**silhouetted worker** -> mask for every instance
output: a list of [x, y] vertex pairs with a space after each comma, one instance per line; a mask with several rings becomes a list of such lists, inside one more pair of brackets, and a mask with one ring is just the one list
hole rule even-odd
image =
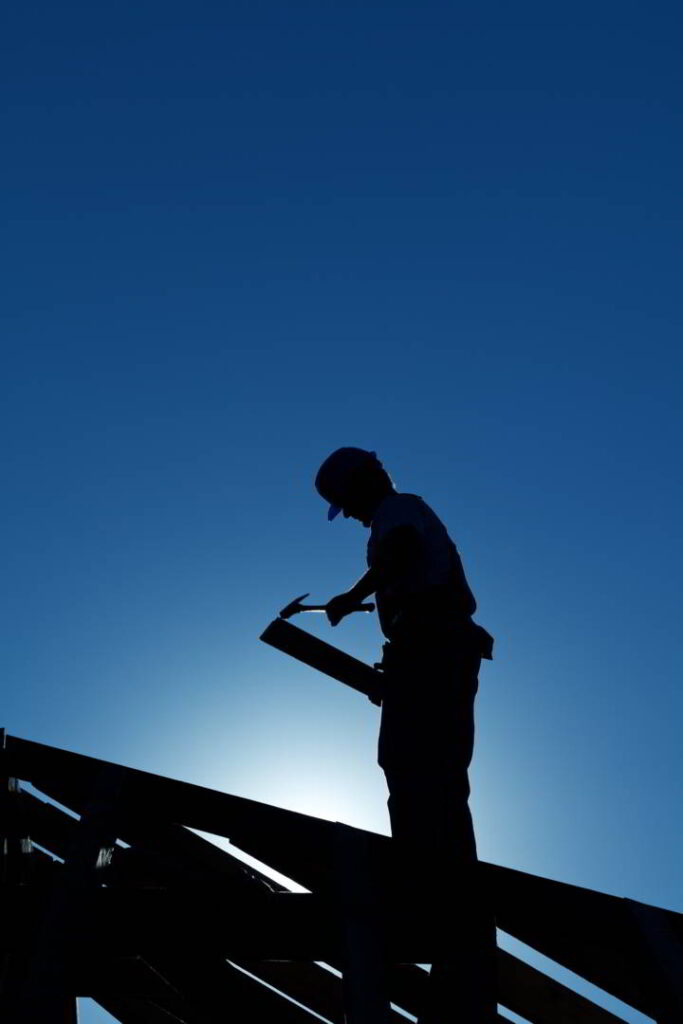
[[330, 599], [325, 610], [333, 627], [370, 595], [375, 594], [381, 629], [387, 640], [383, 647], [384, 691], [377, 759], [386, 776], [391, 830], [410, 875], [411, 888], [420, 890], [442, 919], [454, 916], [451, 939], [446, 939], [442, 962], [432, 965], [428, 1006], [420, 1017], [421, 1024], [457, 1019], [462, 1024], [490, 1024], [496, 1017], [494, 973], [495, 925], [483, 902], [472, 920], [464, 908], [476, 888], [476, 844], [468, 802], [469, 792], [468, 769], [473, 753], [475, 700], [481, 658], [492, 658], [493, 637], [471, 620], [477, 604], [466, 580], [460, 556], [444, 525], [420, 496], [398, 492], [374, 452], [345, 446], [332, 453], [318, 470], [315, 488], [330, 504], [328, 520], [342, 512], [370, 529], [367, 553], [368, 570], [351, 589]]

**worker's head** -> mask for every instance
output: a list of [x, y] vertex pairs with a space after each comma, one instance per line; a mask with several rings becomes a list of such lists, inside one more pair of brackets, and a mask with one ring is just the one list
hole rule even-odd
[[334, 452], [322, 463], [315, 480], [315, 486], [319, 494], [330, 503], [328, 519], [333, 519], [341, 512], [347, 517], [356, 518], [366, 526], [370, 525], [376, 509], [381, 500], [394, 490], [393, 483], [377, 458], [376, 453], [353, 447], [341, 447]]

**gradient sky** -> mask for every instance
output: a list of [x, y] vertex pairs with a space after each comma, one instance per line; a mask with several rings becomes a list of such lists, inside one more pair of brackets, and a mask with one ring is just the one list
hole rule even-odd
[[[681, 884], [681, 480], [682, 18], [679, 4], [405, 3], [46, 3], [14, 4], [3, 39], [2, 209], [4, 223], [2, 417], [4, 439], [2, 725], [17, 735], [383, 832], [389, 831], [383, 778], [374, 761], [378, 711], [360, 696], [258, 642], [259, 633], [282, 606], [303, 590], [323, 602], [362, 573], [367, 532], [352, 520], [329, 523], [311, 482], [321, 460], [341, 443], [376, 448], [399, 488], [421, 494], [450, 527], [479, 603], [478, 620], [496, 636], [496, 660], [481, 671], [472, 803], [481, 857], [493, 862], [683, 911]], [[300, 623], [368, 662], [377, 659], [381, 637], [374, 618], [361, 615], [332, 631], [319, 616]], [[82, 1024], [111, 1019], [84, 1000]]]

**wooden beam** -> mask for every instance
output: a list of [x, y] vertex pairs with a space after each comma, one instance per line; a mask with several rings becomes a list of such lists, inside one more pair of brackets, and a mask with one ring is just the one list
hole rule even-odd
[[[499, 948], [497, 956], [499, 979], [499, 1003], [539, 1024], [563, 1024], [575, 1021], [584, 1021], [589, 1024], [614, 1024], [619, 1018]], [[234, 877], [235, 866], [239, 872], [244, 866], [231, 855], [185, 829], [174, 827], [168, 830], [149, 825], [145, 838], [137, 837], [148, 847], [153, 840], [158, 850], [165, 851], [165, 856], [178, 855], [181, 849], [184, 864], [194, 863], [201, 872], [220, 870], [224, 876]], [[423, 970], [403, 965], [391, 968], [389, 986], [392, 1001], [417, 1017], [420, 1013], [427, 977]], [[282, 887], [254, 868], [248, 868], [242, 882], [282, 891]], [[263, 965], [267, 980], [279, 974], [281, 980], [291, 966], [292, 972], [305, 968], [303, 964], [276, 964], [268, 962]], [[333, 1020], [329, 1006], [316, 1011]], [[249, 963], [248, 968], [259, 974], [259, 964]], [[330, 972], [322, 972], [328, 979], [337, 980]], [[119, 851], [124, 854], [132, 851]]]
[[[63, 998], [41, 998], [41, 993], [32, 993], [31, 1007], [27, 1005], [27, 976], [29, 972], [29, 943], [16, 941], [23, 932], [19, 921], [0, 915], [2, 926], [0, 930], [0, 1018], [8, 1024], [16, 1024], [29, 1018], [35, 1009], [48, 1024], [59, 1019], [59, 1013], [66, 1014], [71, 1007]], [[9, 772], [6, 750], [7, 735], [4, 729], [0, 729], [0, 899], [17, 890], [21, 883], [27, 883], [31, 844], [27, 837], [19, 805], [19, 782]]]
[[[238, 965], [319, 1014], [334, 1024], [344, 1024], [344, 1007], [341, 978], [314, 963], [304, 963], [265, 961], [249, 961], [239, 960]], [[405, 1019], [394, 1013], [394, 1024], [405, 1024]]]
[[255, 843], [265, 852], [280, 849], [284, 861], [292, 867], [305, 863], [308, 875], [320, 885], [332, 885], [331, 868], [333, 861], [334, 823], [184, 782], [125, 767], [67, 751], [8, 736], [6, 751], [7, 764], [18, 778], [31, 782], [37, 789], [78, 814], [86, 813], [93, 796], [103, 784], [117, 793], [116, 810], [122, 820], [147, 819], [178, 823], [230, 839], [243, 849], [245, 844]]
[[[126, 831], [126, 841], [136, 843], [128, 850], [118, 850], [112, 869], [112, 880], [130, 884], [140, 884], [141, 878], [153, 884], [178, 884], [181, 880], [201, 876], [212, 883], [237, 885], [244, 890], [263, 892], [286, 891], [283, 887], [256, 869], [248, 867], [229, 853], [182, 827], [157, 825], [148, 821], [139, 824], [135, 832]], [[305, 963], [239, 960], [237, 964], [329, 1020], [342, 1024], [344, 1015], [341, 978], [313, 963]], [[392, 1022], [399, 1024], [406, 1019], [392, 1012]]]
[[659, 909], [636, 901], [625, 900], [627, 907], [636, 922], [648, 951], [653, 970], [660, 979], [659, 991], [660, 1008], [656, 1016], [657, 1024], [675, 1024], [683, 1019], [683, 928], [679, 927], [683, 919], [679, 915], [673, 916]]
[[619, 1024], [620, 1018], [546, 975], [513, 955], [499, 948], [497, 952], [497, 965], [499, 992], [499, 1001], [501, 1005], [535, 1024]]
[[342, 965], [345, 1017], [348, 1024], [385, 1024], [389, 1021], [390, 1009], [386, 963], [387, 954], [386, 945], [387, 936], [382, 921], [383, 912], [381, 888], [373, 872], [376, 867], [370, 846], [362, 847], [349, 826], [338, 825], [336, 843], [338, 891], [338, 910], [343, 937], [342, 944]]
[[31, 845], [22, 812], [19, 781], [10, 770], [9, 761], [6, 753], [8, 738], [5, 729], [0, 729], [0, 885], [16, 884], [28, 880], [29, 862], [29, 855], [31, 851]]
[[[148, 961], [150, 951], [169, 951], [175, 949], [213, 951], [232, 960], [245, 959], [323, 960], [329, 957], [339, 958], [341, 949], [340, 930], [329, 901], [311, 894], [247, 894], [219, 892], [209, 886], [182, 890], [97, 888], [73, 891], [69, 906], [71, 920], [78, 921], [78, 930], [74, 935], [66, 922], [53, 921], [48, 939], [57, 947], [69, 939], [71, 955], [77, 960], [89, 954], [92, 937], [97, 935], [97, 956], [141, 956]], [[29, 887], [16, 887], [2, 893], [0, 907], [4, 928], [0, 941], [4, 950], [23, 948], [29, 943], [44, 912], [44, 894]]]
[[34, 890], [38, 897], [32, 930], [21, 950], [25, 966], [20, 982], [17, 1003], [23, 1012], [23, 1018], [50, 1021], [77, 1021], [76, 992], [69, 988], [68, 967], [82, 938], [72, 904], [83, 901], [84, 894], [96, 892], [96, 873], [108, 861], [113, 840], [108, 838], [108, 822], [104, 808], [99, 804], [92, 807], [71, 832], [72, 842], [62, 869], [52, 875], [51, 885]]
[[[4, 769], [16, 777], [28, 779], [53, 798], [81, 813], [92, 793], [108, 775], [118, 794], [118, 815], [172, 821], [228, 837], [235, 845], [310, 889], [323, 893], [334, 892], [333, 823], [168, 779], [7, 736]], [[490, 892], [499, 927], [651, 1017], [658, 1012], [659, 976], [644, 953], [644, 939], [632, 915], [619, 898], [491, 865], [481, 865], [484, 887]], [[381, 859], [390, 860], [391, 840], [353, 829], [364, 842], [367, 835]], [[662, 910], [672, 934], [681, 935], [681, 915]], [[429, 957], [416, 957], [416, 962], [429, 962]]]
[[[606, 1024], [618, 1021], [616, 1017], [507, 953], [498, 950], [499, 1003], [537, 1024], [567, 1024], [582, 1020], [587, 1024]], [[243, 962], [244, 967], [331, 1020], [342, 1020], [341, 981], [329, 972], [308, 964], [259, 963]], [[197, 868], [212, 875], [205, 881], [233, 885], [238, 878], [241, 885], [267, 891], [271, 882], [251, 868], [245, 876], [233, 873], [243, 867], [232, 856], [186, 830], [171, 827], [164, 837], [167, 842], [179, 843], [192, 858]], [[144, 995], [153, 979], [147, 978], [145, 984], [140, 986], [140, 975], [130, 975], [130, 970], [108, 968], [109, 961], [102, 950], [92, 967], [75, 968], [79, 981], [77, 991], [84, 995], [92, 995], [103, 975], [109, 978], [107, 991], [112, 992], [112, 979], [117, 978], [120, 994]], [[415, 1015], [419, 1014], [428, 982], [426, 972], [404, 966], [391, 969], [389, 984], [392, 1001]], [[147, 883], [157, 885], [169, 880], [149, 873], [155, 862], [153, 857], [143, 869]], [[126, 874], [124, 884], [136, 883], [137, 861], [133, 861], [133, 871]], [[127, 864], [136, 850], [116, 851]], [[179, 868], [174, 876], [177, 883], [188, 875]], [[164, 876], [168, 875], [171, 861], [165, 863]], [[105, 921], [99, 921], [98, 933]], [[70, 824], [73, 820], [64, 815]], [[120, 958], [112, 963], [121, 963]]]
[[[147, 960], [149, 951], [178, 948], [214, 950], [230, 960], [261, 959], [343, 962], [343, 926], [338, 902], [314, 894], [246, 893], [229, 886], [223, 889], [210, 885], [172, 889], [137, 889], [106, 887], [75, 889], [70, 894], [69, 919], [78, 922], [77, 930], [53, 916], [50, 921], [49, 941], [61, 947], [68, 937], [73, 957], [86, 956], [91, 935], [98, 935], [98, 953], [104, 956], [142, 956]], [[431, 962], [439, 938], [434, 935], [427, 914], [403, 906], [379, 921], [389, 961]], [[9, 948], [25, 947], [45, 911], [43, 893], [28, 886], [5, 891], [0, 908], [7, 926]]]
[[[129, 849], [118, 848], [105, 878], [109, 885], [185, 885], [193, 881], [222, 885], [238, 885], [266, 892], [284, 889], [261, 874], [201, 837], [180, 826], [159, 824], [147, 819], [127, 823], [124, 838], [134, 845]], [[266, 961], [250, 961], [242, 964], [247, 970], [329, 1019], [343, 1023], [343, 1006], [340, 978], [312, 963], [273, 963]], [[91, 961], [74, 965], [74, 990], [88, 995], [145, 997], [158, 999], [166, 993], [168, 982], [140, 957], [112, 958], [97, 956]], [[73, 842], [78, 822], [65, 813], [31, 794], [23, 793], [25, 800], [25, 815], [32, 833], [41, 844], [64, 858]], [[284, 979], [275, 969], [284, 966], [291, 968]], [[404, 1019], [394, 1014], [395, 1024]]]
[[[530, 946], [650, 1017], [657, 1018], [659, 980], [644, 952], [643, 942], [625, 900], [591, 890], [488, 864], [482, 864], [484, 884], [490, 894], [499, 927]], [[676, 922], [682, 916], [668, 911], [661, 912]]]
[[214, 958], [199, 959], [191, 955], [184, 957], [177, 954], [163, 956], [155, 965], [168, 980], [166, 989], [147, 999], [104, 991], [93, 995], [99, 1004], [124, 1024], [171, 1024], [175, 1021], [181, 1021], [185, 1024], [212, 1024], [231, 1019], [244, 1020], [267, 1021], [271, 1024], [313, 1024], [314, 1019], [309, 1012], [255, 978], [250, 977], [231, 964]]
[[274, 1022], [272, 1024], [313, 1024], [313, 1020], [307, 1010], [297, 1005], [281, 993], [275, 992], [260, 980], [250, 977], [234, 965], [216, 956], [179, 955], [175, 952], [155, 959], [154, 963], [172, 982], [182, 994], [182, 1006], [190, 1020], [213, 1021], [219, 1022], [239, 1015], [249, 1020]]
[[97, 997], [95, 1001], [109, 1014], [122, 1024], [194, 1024], [177, 1016], [163, 1007], [158, 1006], [153, 1001], [134, 997], [105, 994]]
[[71, 963], [69, 980], [73, 990], [77, 992], [83, 997], [95, 998], [106, 995], [132, 997], [138, 999], [158, 1000], [168, 995], [170, 987], [173, 994], [178, 994], [167, 979], [142, 956], [104, 956], [99, 954], [97, 942], [94, 942], [89, 954]]
[[[230, 854], [182, 827], [157, 825], [148, 822], [140, 825], [136, 834], [126, 833], [126, 840], [137, 844], [129, 850], [118, 850], [112, 867], [111, 884], [178, 884], [201, 875], [207, 882], [236, 884], [253, 891], [284, 891], [283, 887], [254, 868], [248, 868]], [[333, 1022], [343, 1022], [342, 979], [314, 964], [240, 960], [240, 965]], [[522, 985], [527, 1019], [545, 1024], [548, 1018], [545, 1012], [548, 1002], [559, 1023], [580, 1018], [579, 1011], [586, 1011], [594, 1005], [547, 978], [552, 992], [550, 998], [543, 990], [540, 973], [533, 986], [528, 979], [516, 977], [511, 965], [516, 962], [518, 972], [528, 968], [525, 964], [499, 949], [498, 960], [508, 958], [507, 970], [501, 972], [500, 1002], [512, 1009], [519, 1006], [522, 993], [517, 990]], [[389, 969], [389, 991], [392, 1002], [417, 1016], [421, 1009], [428, 977], [424, 971], [404, 965]], [[596, 1007], [595, 1024], [613, 1022], [617, 1019]], [[586, 1024], [592, 1024], [594, 1018], [588, 1015]], [[395, 1015], [395, 1024], [399, 1024], [399, 1015]], [[573, 1018], [570, 1013], [571, 1008], [576, 1011]]]
[[22, 814], [29, 835], [33, 841], [62, 860], [66, 859], [76, 839], [76, 833], [80, 822], [48, 802], [22, 789], [18, 796]]

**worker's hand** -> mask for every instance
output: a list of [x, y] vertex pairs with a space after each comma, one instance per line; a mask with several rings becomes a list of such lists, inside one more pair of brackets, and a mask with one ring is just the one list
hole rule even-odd
[[328, 601], [325, 607], [327, 617], [330, 623], [334, 628], [345, 616], [353, 612], [358, 606], [358, 599], [350, 597], [348, 593], [344, 593], [334, 597]]

